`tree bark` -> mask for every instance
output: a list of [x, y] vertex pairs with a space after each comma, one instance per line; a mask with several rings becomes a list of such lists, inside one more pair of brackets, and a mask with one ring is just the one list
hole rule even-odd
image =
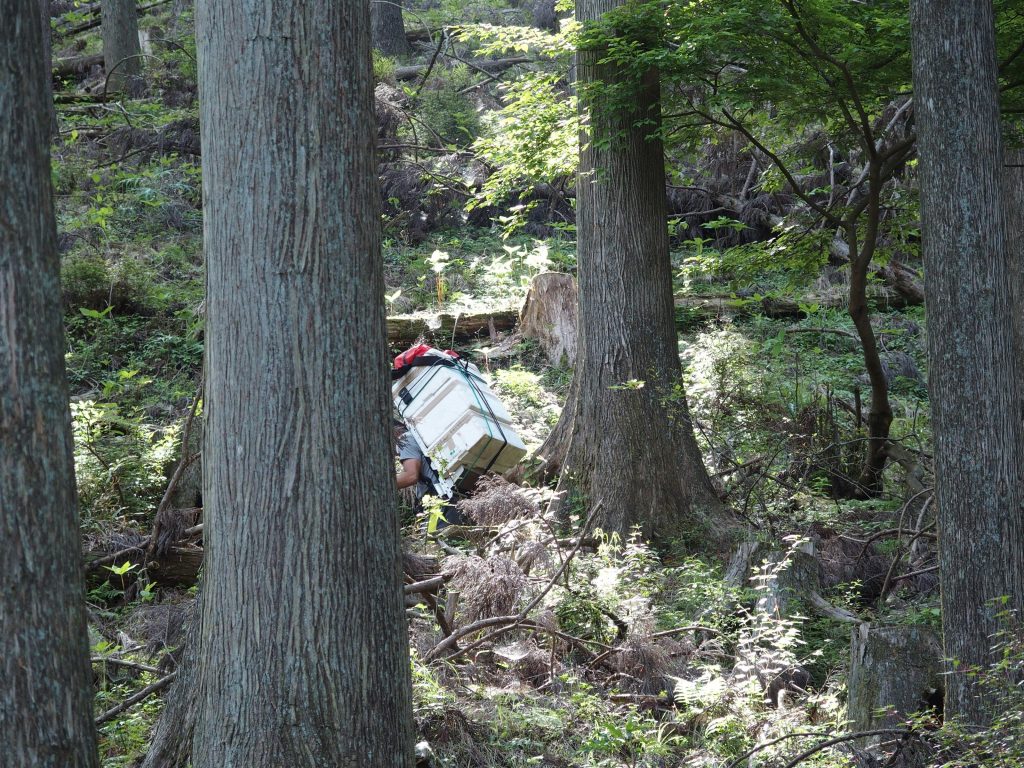
[[[50, 0], [38, 0], [42, 23], [42, 33], [43, 57], [47, 73], [52, 65], [52, 43], [50, 7]], [[59, 135], [59, 130], [55, 105], [53, 99], [53, 85], [51, 76], [45, 78], [47, 118], [49, 137], [55, 137]]]
[[133, 79], [140, 76], [142, 71], [141, 49], [138, 34], [138, 20], [135, 0], [102, 0], [101, 9], [104, 64], [108, 78], [108, 87], [110, 91], [123, 91], [130, 87]]
[[370, 12], [373, 48], [388, 56], [404, 56], [411, 53], [412, 49], [405, 32], [402, 8], [399, 0], [371, 0]]
[[866, 209], [866, 223], [863, 243], [858, 250], [857, 216], [846, 222], [848, 242], [851, 255], [848, 312], [860, 339], [865, 368], [869, 379], [871, 395], [867, 420], [868, 440], [864, 464], [852, 495], [861, 498], [875, 496], [883, 490], [883, 473], [887, 458], [886, 450], [893, 414], [888, 394], [888, 384], [868, 310], [867, 289], [868, 271], [876, 248], [881, 212], [880, 200], [881, 189], [885, 182], [878, 158], [870, 160], [868, 175], [868, 199]]
[[941, 692], [943, 688], [942, 651], [935, 632], [923, 626], [873, 626], [865, 621], [851, 630], [851, 656], [848, 686], [848, 715], [851, 722], [850, 730], [857, 732], [899, 727], [909, 715], [941, 702]]
[[197, 9], [207, 275], [205, 438], [203, 451], [206, 561], [198, 654], [198, 714], [191, 757], [195, 767], [411, 766], [413, 753], [409, 654], [401, 585], [399, 531], [390, 440], [390, 401], [378, 216], [369, 13], [365, 0], [314, 0], [298, 3], [258, 0], [202, 0]]
[[1015, 360], [1024, 360], [1024, 239], [1020, 236], [1024, 231], [1024, 148], [1006, 148], [1003, 176], [1003, 208], [1005, 219], [1006, 233], [1007, 261], [1010, 267], [1011, 287], [1011, 299], [1013, 310]]
[[[991, 0], [912, 0], [911, 11], [915, 105], [919, 139], [923, 249], [929, 325], [930, 390], [935, 438], [935, 484], [940, 540], [939, 552], [945, 656], [961, 662], [947, 678], [946, 715], [984, 726], [992, 714], [985, 690], [966, 671], [992, 662], [992, 634], [999, 629], [998, 611], [1024, 607], [1024, 516], [1021, 509], [1020, 390], [1014, 356], [1013, 309], [1001, 187], [1003, 176], [993, 10]], [[991, 602], [1004, 596], [1010, 599], [1004, 607]]]
[[532, 18], [533, 26], [546, 31], [553, 32], [559, 31], [559, 22], [556, 11], [556, 4], [555, 0], [535, 0], [532, 7]]
[[[675, 325], [668, 246], [663, 149], [657, 135], [660, 113], [658, 72], [650, 71], [636, 86], [635, 109], [599, 107], [590, 109], [590, 136], [581, 155], [578, 195], [579, 333], [575, 407], [562, 415], [574, 421], [560, 487], [580, 489], [591, 503], [603, 502], [598, 526], [624, 534], [639, 524], [645, 536], [659, 538], [692, 536], [722, 509], [709, 480], [694, 437], [683, 386]], [[601, 51], [584, 49], [577, 54], [581, 94], [589, 83], [616, 83], [614, 68], [599, 63]], [[584, 0], [575, 6], [579, 22], [590, 23], [621, 3], [616, 0]]]
[[166, 703], [154, 730], [146, 757], [139, 768], [188, 768], [191, 757], [192, 744], [197, 716], [198, 698], [194, 695], [198, 681], [198, 657], [199, 627], [198, 614], [201, 609], [201, 601], [187, 628], [184, 642], [179, 657], [178, 675], [165, 697]]
[[0, 279], [0, 560], [5, 566], [0, 595], [0, 633], [6, 647], [0, 657], [0, 728], [4, 736], [4, 765], [50, 768], [94, 768], [99, 765], [92, 715], [92, 695], [84, 601], [84, 589], [60, 305], [59, 264], [51, 186], [47, 105], [49, 71], [40, 43], [43, 33], [38, 1], [0, 0], [0, 149]]

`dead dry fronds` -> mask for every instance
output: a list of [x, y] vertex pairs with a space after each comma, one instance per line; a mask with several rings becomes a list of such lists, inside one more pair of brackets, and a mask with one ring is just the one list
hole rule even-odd
[[628, 640], [622, 647], [620, 651], [612, 657], [616, 670], [624, 676], [623, 688], [627, 689], [634, 688], [634, 692], [650, 695], [656, 695], [664, 689], [666, 676], [672, 672], [672, 661], [666, 649], [648, 638], [639, 637]]
[[472, 497], [460, 501], [457, 506], [462, 513], [479, 525], [492, 526], [502, 525], [513, 519], [533, 517], [540, 513], [536, 503], [530, 499], [516, 486], [497, 476], [490, 476], [481, 479], [477, 485]]
[[468, 625], [480, 619], [511, 614], [521, 602], [529, 583], [527, 577], [516, 561], [503, 555], [497, 555], [484, 559], [476, 556], [448, 558], [443, 565], [442, 572], [451, 577], [448, 589], [459, 593], [459, 610], [455, 618], [455, 625]]

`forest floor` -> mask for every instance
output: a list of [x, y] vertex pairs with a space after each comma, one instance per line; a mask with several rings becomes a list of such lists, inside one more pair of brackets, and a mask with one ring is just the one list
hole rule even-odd
[[[549, 487], [526, 476], [521, 487], [494, 482], [467, 509], [478, 524], [427, 537], [422, 520], [406, 518], [406, 545], [447, 577], [447, 621], [458, 631], [487, 616], [515, 614], [546, 588], [546, 598], [513, 628], [469, 653], [444, 650], [444, 633], [426, 602], [409, 605], [417, 736], [437, 766], [778, 766], [824, 737], [849, 731], [845, 703], [851, 624], [815, 613], [804, 594], [793, 594], [785, 611], [763, 599], [778, 592], [784, 569], [811, 541], [821, 556], [820, 589], [827, 601], [863, 620], [937, 627], [937, 590], [931, 573], [889, 584], [894, 559], [908, 549], [907, 535], [885, 533], [903, 527], [907, 509], [903, 467], [887, 470], [885, 494], [867, 501], [839, 500], [831, 494], [834, 478], [855, 473], [863, 454], [867, 384], [852, 324], [827, 301], [842, 293], [842, 284], [776, 270], [738, 278], [699, 241], [679, 241], [673, 254], [678, 294], [729, 296], [720, 313], [681, 308], [677, 316], [687, 392], [705, 462], [721, 495], [745, 522], [760, 548], [736, 569], [719, 542], [670, 541], [659, 548], [587, 529], [582, 508], [566, 520], [545, 516]], [[101, 78], [88, 73], [65, 82], [54, 165], [70, 385], [84, 545], [88, 559], [143, 545], [183, 453], [182, 433], [201, 379], [203, 327], [201, 191], [194, 55], [188, 24], [156, 8], [143, 22], [166, 41], [142, 99], [108, 102], [88, 97]], [[389, 314], [474, 312], [520, 306], [532, 278], [543, 270], [575, 271], [575, 246], [570, 232], [512, 236], [462, 223], [407, 239], [391, 228], [383, 249]], [[96, 661], [97, 716], [172, 671], [196, 589], [194, 583], [169, 584], [140, 568], [140, 552], [91, 570], [88, 595], [92, 652]], [[534, 341], [485, 335], [455, 345], [482, 368], [532, 450], [558, 420], [572, 371], [548, 364]], [[894, 439], [925, 454], [930, 446], [923, 309], [913, 308], [874, 316], [891, 377]], [[105, 768], [134, 765], [144, 752], [163, 700], [153, 695], [100, 724]], [[757, 309], [768, 294], [784, 294], [800, 302], [795, 316], [767, 317]], [[94, 33], [54, 46], [58, 59], [93, 53], [99, 43]], [[847, 766], [852, 752], [844, 745], [814, 755], [804, 765]], [[202, 502], [193, 481], [176, 489], [172, 507], [190, 510]], [[905, 570], [929, 568], [931, 552], [916, 550]], [[426, 340], [451, 348], [452, 337]]]

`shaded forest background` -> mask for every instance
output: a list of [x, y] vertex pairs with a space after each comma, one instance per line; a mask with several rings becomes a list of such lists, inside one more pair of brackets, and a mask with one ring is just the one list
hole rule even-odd
[[[723, 766], [862, 765], [1019, 764], [1013, 720], [979, 732], [942, 728], [943, 675], [934, 499], [934, 440], [929, 399], [919, 194], [907, 7], [897, 2], [837, 10], [824, 2], [760, 4], [729, 0], [715, 16], [636, 3], [614, 18], [622, 42], [577, 37], [569, 9], [547, 4], [439, 1], [406, 5], [403, 18], [375, 11], [375, 106], [389, 342], [395, 354], [419, 339], [459, 350], [485, 370], [535, 455], [512, 477], [494, 480], [463, 505], [473, 524], [432, 537], [405, 507], [407, 592], [418, 747], [424, 765]], [[114, 73], [104, 68], [99, 5], [50, 2], [56, 129], [53, 158], [65, 327], [97, 710], [104, 766], [142, 765], [192, 618], [203, 551], [201, 465], [204, 322], [201, 164], [193, 10], [186, 0], [167, 0], [139, 6], [139, 47]], [[551, 272], [576, 277], [579, 98], [617, 107], [634, 95], [611, 81], [578, 93], [572, 52], [595, 45], [624, 82], [653, 66], [661, 72], [666, 211], [682, 380], [700, 453], [718, 499], [737, 517], [727, 532], [697, 525], [659, 531], [655, 547], [631, 524], [599, 527], [585, 496], [551, 504], [563, 454], [556, 427], [570, 390], [576, 351], [574, 334], [519, 320], [529, 291], [570, 316], [576, 288]], [[1004, 112], [1015, 114], [1023, 23], [1015, 3], [996, 3]], [[995, 668], [977, 672], [1015, 712], [1021, 647], [1015, 615], [1006, 614]], [[480, 640], [481, 622], [511, 614], [519, 620]], [[778, 37], [799, 43], [780, 52]]]

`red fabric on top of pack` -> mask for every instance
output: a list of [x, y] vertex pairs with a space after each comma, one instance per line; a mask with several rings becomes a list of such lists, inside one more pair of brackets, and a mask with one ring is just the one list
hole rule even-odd
[[[425, 344], [417, 344], [394, 358], [393, 370], [396, 370], [410, 364], [418, 358], [429, 353], [439, 351]], [[454, 350], [445, 350], [440, 354], [444, 354], [454, 359], [459, 359], [460, 356]]]
[[397, 369], [409, 364], [415, 359], [432, 350], [431, 346], [424, 344], [417, 344], [394, 358], [393, 368]]

